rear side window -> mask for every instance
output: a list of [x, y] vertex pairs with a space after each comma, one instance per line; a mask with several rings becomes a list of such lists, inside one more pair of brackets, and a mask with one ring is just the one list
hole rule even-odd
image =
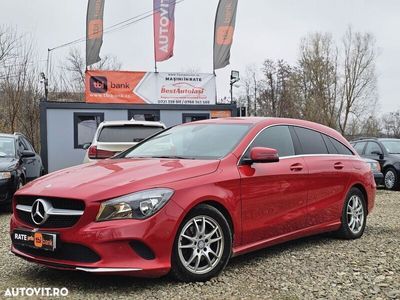
[[323, 138], [328, 149], [329, 154], [334, 154], [349, 155], [353, 155], [352, 151], [350, 150], [344, 145], [340, 142], [335, 139], [323, 134], [322, 133]]
[[347, 155], [353, 155], [352, 151], [349, 149], [344, 145], [340, 142], [333, 138], [329, 137], [329, 139], [333, 144], [337, 150], [338, 152], [338, 154]]
[[320, 133], [312, 130], [300, 127], [294, 127], [294, 129], [300, 141], [302, 148], [302, 154], [328, 154], [328, 151], [322, 136]]
[[293, 143], [289, 129], [287, 126], [273, 126], [275, 127], [270, 127], [262, 131], [253, 142], [247, 151], [244, 157], [249, 157], [250, 150], [254, 147], [263, 147], [272, 148], [277, 150], [280, 157], [291, 156], [295, 155], [295, 152]]
[[357, 152], [357, 153], [361, 155], [363, 152], [363, 150], [366, 144], [366, 142], [359, 142], [355, 144], [354, 147], [354, 148]]
[[136, 126], [124, 125], [121, 126], [107, 126], [103, 127], [99, 135], [98, 140], [100, 142], [128, 143], [133, 142], [139, 142], [163, 130], [165, 128], [153, 126], [142, 126], [134, 125]]

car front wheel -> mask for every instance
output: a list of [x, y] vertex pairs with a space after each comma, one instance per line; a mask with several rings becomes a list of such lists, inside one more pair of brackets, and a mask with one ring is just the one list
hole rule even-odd
[[392, 168], [388, 168], [385, 172], [384, 177], [384, 182], [386, 189], [393, 190], [399, 189], [398, 188], [398, 176], [396, 170]]
[[218, 210], [212, 206], [203, 204], [196, 207], [186, 216], [179, 229], [175, 240], [172, 258], [172, 268], [171, 273], [177, 279], [184, 282], [201, 281], [206, 281], [220, 273], [226, 265], [231, 255], [232, 243], [232, 236], [229, 224], [223, 214]]

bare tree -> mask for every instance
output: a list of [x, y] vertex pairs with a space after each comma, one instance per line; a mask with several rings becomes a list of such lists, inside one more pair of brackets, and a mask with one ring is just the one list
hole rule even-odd
[[17, 44], [20, 39], [20, 38], [17, 34], [16, 30], [10, 27], [0, 26], [0, 64], [8, 63], [7, 62], [8, 58], [14, 56], [14, 51], [17, 47]]
[[333, 44], [332, 38], [330, 34], [315, 33], [310, 35], [302, 40], [300, 48], [300, 56], [296, 70], [300, 100], [302, 104], [302, 116], [306, 119], [318, 122], [334, 128], [336, 127], [336, 114], [338, 86], [338, 67], [337, 60], [338, 52], [336, 48]]
[[[54, 100], [67, 98], [73, 100], [82, 101], [85, 87], [85, 75], [86, 67], [85, 58], [81, 50], [77, 48], [72, 48], [69, 53], [64, 62], [60, 63], [59, 71], [52, 83], [50, 99]], [[122, 65], [114, 55], [105, 55], [101, 61], [91, 66], [90, 69], [97, 70], [121, 70]]]
[[390, 136], [388, 137], [400, 138], [400, 110], [396, 110], [398, 111], [388, 113], [382, 116], [382, 124], [385, 135]]
[[376, 54], [376, 50], [375, 41], [372, 35], [368, 33], [354, 33], [351, 27], [349, 27], [343, 39], [344, 52], [343, 75], [343, 82], [342, 95], [339, 110], [339, 125], [340, 131], [345, 134], [351, 116], [358, 117], [365, 114], [366, 109], [373, 107], [376, 102], [376, 96], [375, 92], [376, 84], [375, 66]]

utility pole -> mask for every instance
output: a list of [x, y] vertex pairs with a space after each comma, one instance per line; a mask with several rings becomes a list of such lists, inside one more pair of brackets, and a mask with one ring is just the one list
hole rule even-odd
[[254, 116], [257, 116], [257, 85], [256, 74], [255, 71], [253, 75], [254, 83]]
[[233, 70], [231, 71], [230, 82], [230, 89], [231, 105], [233, 102], [233, 88], [235, 83], [239, 81], [240, 81], [240, 76], [239, 71], [235, 71]]
[[41, 72], [40, 74], [42, 84], [43, 82], [44, 87], [45, 97], [46, 101], [48, 101], [48, 79], [46, 77], [44, 72]]

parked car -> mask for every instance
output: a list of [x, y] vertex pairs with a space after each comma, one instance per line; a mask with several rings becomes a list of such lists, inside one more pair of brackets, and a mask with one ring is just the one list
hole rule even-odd
[[5, 206], [9, 205], [16, 190], [20, 189], [25, 183], [39, 177], [44, 173], [42, 162], [40, 156], [36, 154], [32, 146], [26, 137], [21, 134], [16, 133], [14, 134], [0, 134], [0, 205]]
[[132, 120], [128, 121], [105, 121], [100, 124], [96, 132], [92, 143], [84, 145], [87, 150], [84, 160], [84, 163], [95, 161], [97, 160], [109, 158], [120, 152], [124, 151], [145, 139], [165, 129], [166, 128], [163, 123], [150, 121], [139, 121]]
[[373, 173], [376, 185], [379, 186], [383, 185], [384, 180], [384, 176], [382, 172], [381, 173], [381, 168], [379, 163], [378, 161], [366, 158], [363, 159], [370, 165], [370, 166], [372, 173]]
[[181, 281], [205, 281], [221, 272], [231, 257], [290, 240], [314, 234], [333, 231], [344, 239], [356, 239], [363, 235], [367, 217], [374, 207], [376, 187], [369, 165], [355, 153], [351, 146], [339, 133], [328, 127], [301, 120], [270, 118], [226, 118], [188, 123], [168, 129], [140, 143], [113, 158], [88, 165], [77, 166], [51, 174], [22, 188], [14, 198], [14, 214], [11, 220], [12, 253], [25, 259], [54, 268], [100, 273], [146, 276], [161, 276], [170, 272]]
[[378, 161], [380, 165], [384, 178], [383, 182], [386, 189], [392, 190], [396, 190], [400, 189], [400, 139], [376, 138], [362, 138], [364, 139], [355, 140], [351, 142], [354, 148], [359, 154], [360, 156]]

